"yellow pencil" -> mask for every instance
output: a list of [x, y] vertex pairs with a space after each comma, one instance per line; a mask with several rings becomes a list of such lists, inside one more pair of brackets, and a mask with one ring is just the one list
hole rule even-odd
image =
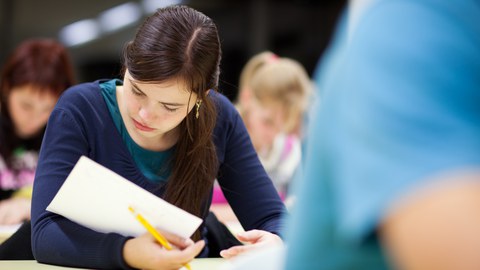
[[[140, 213], [136, 212], [134, 208], [131, 206], [129, 206], [129, 210], [133, 213], [136, 218], [157, 241], [164, 247], [168, 250], [172, 250], [172, 246], [168, 243], [167, 239], [156, 230]], [[188, 263], [184, 265], [188, 270], [192, 270], [189, 264]]]

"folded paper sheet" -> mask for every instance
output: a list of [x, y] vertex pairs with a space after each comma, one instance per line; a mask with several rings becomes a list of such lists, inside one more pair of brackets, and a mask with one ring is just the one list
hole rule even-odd
[[146, 229], [138, 222], [128, 209], [129, 205], [133, 207], [140, 213], [155, 227], [165, 231], [173, 233], [186, 238], [191, 236], [202, 223], [201, 219], [167, 202], [127, 180], [119, 175], [86, 157], [82, 156], [48, 207], [47, 210], [63, 216], [79, 224], [100, 232], [115, 232], [127, 236], [135, 236], [145, 233]]

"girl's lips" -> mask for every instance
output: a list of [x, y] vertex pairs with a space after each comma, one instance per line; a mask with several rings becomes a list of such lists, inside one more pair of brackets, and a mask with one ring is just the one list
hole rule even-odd
[[142, 131], [148, 131], [146, 132], [152, 131], [155, 129], [144, 125], [132, 118], [132, 120], [136, 128]]

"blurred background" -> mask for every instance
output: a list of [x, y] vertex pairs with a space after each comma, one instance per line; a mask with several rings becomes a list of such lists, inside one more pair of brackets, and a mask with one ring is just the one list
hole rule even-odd
[[67, 46], [74, 64], [77, 80], [81, 82], [105, 78], [119, 77], [122, 58], [122, 50], [125, 43], [133, 38], [136, 29], [144, 18], [153, 12], [156, 8], [172, 4], [186, 4], [204, 13], [215, 21], [219, 29], [223, 52], [220, 90], [232, 100], [236, 97], [239, 74], [243, 66], [252, 55], [264, 50], [270, 50], [281, 56], [293, 58], [302, 63], [311, 76], [318, 60], [322, 55], [329, 41], [336, 22], [346, 1], [342, 0], [321, 1], [317, 0], [189, 0], [134, 0], [130, 1], [120, 0], [0, 0], [0, 64], [3, 64], [10, 51], [24, 39], [41, 37], [56, 38]]

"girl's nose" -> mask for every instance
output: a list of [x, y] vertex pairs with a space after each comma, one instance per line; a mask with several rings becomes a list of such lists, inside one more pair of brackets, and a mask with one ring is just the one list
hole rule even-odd
[[139, 111], [139, 115], [142, 119], [147, 121], [150, 120], [151, 116], [151, 114], [147, 107], [141, 107]]

